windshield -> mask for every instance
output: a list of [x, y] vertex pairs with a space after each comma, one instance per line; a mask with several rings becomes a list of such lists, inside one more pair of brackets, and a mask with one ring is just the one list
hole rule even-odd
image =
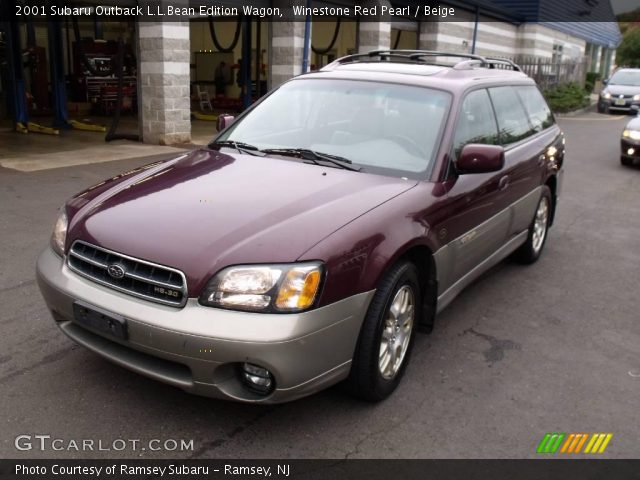
[[440, 135], [449, 107], [450, 97], [448, 93], [420, 87], [359, 81], [316, 79], [300, 79], [285, 84], [230, 127], [217, 141], [230, 141], [251, 145], [261, 150], [276, 149], [307, 149], [315, 152], [342, 157], [368, 172], [396, 175], [423, 173], [428, 169], [436, 152]]
[[640, 71], [617, 71], [610, 79], [609, 84], [614, 85], [619, 85], [640, 86]]

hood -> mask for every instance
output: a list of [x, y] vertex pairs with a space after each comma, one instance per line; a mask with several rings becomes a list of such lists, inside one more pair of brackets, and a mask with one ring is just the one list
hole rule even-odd
[[626, 126], [625, 129], [627, 129], [640, 130], [640, 116], [637, 116], [631, 120]]
[[209, 150], [199, 150], [144, 171], [101, 192], [88, 200], [78, 209], [70, 208], [73, 213], [67, 238], [68, 245], [78, 238], [124, 254], [180, 269], [186, 274], [190, 296], [197, 295], [212, 275], [224, 267], [235, 264], [293, 262], [310, 248], [346, 224], [379, 205], [415, 186], [416, 181], [337, 169], [277, 158], [236, 155], [232, 156]]
[[606, 91], [610, 93], [614, 97], [620, 95], [633, 95], [640, 94], [640, 86], [635, 86], [612, 84], [610, 84], [605, 87]]

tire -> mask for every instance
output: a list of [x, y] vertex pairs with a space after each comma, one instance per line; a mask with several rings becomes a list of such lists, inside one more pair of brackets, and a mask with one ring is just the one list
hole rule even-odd
[[517, 262], [524, 264], [531, 264], [537, 261], [541, 255], [545, 245], [553, 209], [553, 202], [550, 189], [546, 184], [542, 188], [542, 194], [535, 211], [528, 233], [525, 243], [515, 252], [514, 257]]
[[599, 103], [597, 107], [597, 109], [598, 113], [607, 114], [609, 114], [609, 108]]
[[633, 160], [630, 158], [623, 157], [621, 156], [620, 160], [622, 165], [627, 166], [632, 166], [633, 164]]
[[[418, 325], [422, 302], [417, 269], [412, 263], [404, 261], [395, 265], [381, 280], [364, 320], [353, 360], [351, 371], [346, 383], [347, 388], [352, 395], [368, 401], [376, 402], [387, 398], [398, 386], [408, 363]], [[392, 313], [399, 310], [398, 314]]]

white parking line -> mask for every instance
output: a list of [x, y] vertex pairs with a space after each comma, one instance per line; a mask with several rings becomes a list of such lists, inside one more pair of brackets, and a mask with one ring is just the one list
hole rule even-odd
[[601, 116], [593, 117], [595, 116], [585, 117], [571, 117], [569, 116], [565, 117], [561, 117], [563, 121], [571, 120], [586, 121], [606, 121], [619, 120], [623, 119], [627, 117], [632, 118], [628, 115], [621, 115], [617, 116]]
[[144, 157], [157, 154], [169, 154], [176, 153], [176, 156], [186, 150], [182, 148], [135, 143], [109, 144], [99, 144], [93, 147], [67, 151], [33, 154], [23, 154], [19, 156], [13, 156], [0, 159], [0, 166], [6, 168], [25, 172], [29, 172], [74, 166], [84, 165]]

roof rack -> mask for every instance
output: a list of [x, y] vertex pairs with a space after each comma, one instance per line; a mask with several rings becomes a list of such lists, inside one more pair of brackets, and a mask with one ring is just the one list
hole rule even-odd
[[509, 66], [516, 71], [522, 72], [521, 68], [515, 63], [509, 59], [496, 57], [484, 57], [476, 54], [423, 50], [376, 50], [366, 53], [354, 54], [345, 56], [336, 60], [327, 66], [335, 66], [349, 63], [379, 61], [379, 62], [398, 60], [409, 63], [426, 63], [424, 58], [433, 57], [449, 57], [466, 59], [453, 65], [453, 68], [459, 69], [472, 68], [476, 66], [493, 69], [499, 64]]
[[510, 66], [513, 70], [517, 71], [522, 72], [522, 70], [518, 64], [509, 59], [500, 57], [485, 57], [485, 59], [490, 66], [489, 68], [495, 68], [494, 64], [502, 64]]

